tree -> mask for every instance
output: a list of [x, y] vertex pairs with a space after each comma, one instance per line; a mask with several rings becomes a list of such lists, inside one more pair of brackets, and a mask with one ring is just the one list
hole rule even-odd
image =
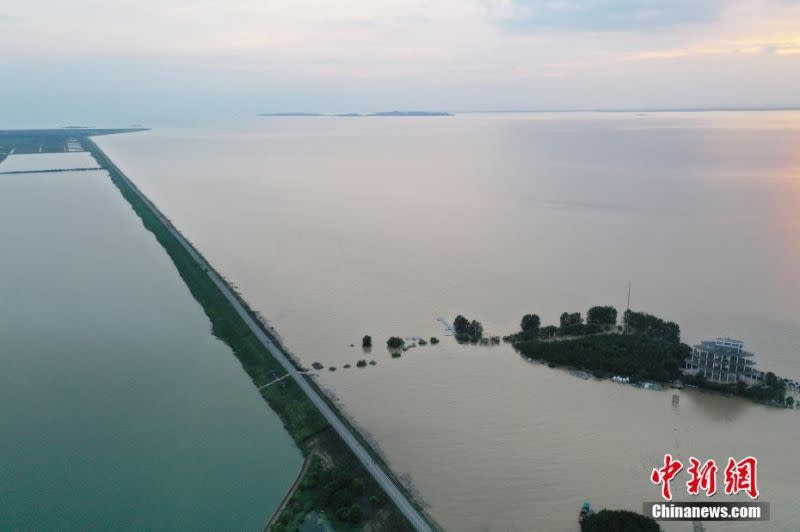
[[462, 315], [458, 315], [453, 322], [455, 332], [455, 336], [458, 341], [463, 342], [469, 341], [474, 342], [478, 341], [483, 335], [483, 328], [481, 323], [475, 320], [470, 321]]
[[352, 486], [351, 485], [353, 492], [357, 495], [363, 495], [365, 488], [365, 483], [363, 479], [359, 477], [354, 477], [351, 482]]
[[362, 347], [368, 348], [372, 346], [372, 341], [371, 336], [367, 335], [365, 335], [362, 340]]
[[565, 328], [574, 325], [582, 324], [581, 312], [570, 313], [564, 312], [560, 317], [560, 324], [561, 328]]
[[539, 334], [540, 338], [552, 338], [558, 335], [559, 328], [553, 325], [549, 325], [540, 329]]
[[584, 328], [581, 313], [578, 312], [572, 313], [563, 312], [560, 318], [560, 333], [564, 335], [582, 335], [586, 333], [585, 326]]
[[398, 337], [390, 337], [387, 341], [387, 347], [390, 348], [395, 349], [403, 347], [404, 343], [404, 340]]
[[629, 333], [646, 335], [656, 337], [668, 341], [676, 343], [680, 342], [680, 328], [676, 323], [665, 321], [655, 316], [644, 313], [628, 310], [623, 314], [623, 319], [627, 328]]
[[350, 523], [357, 523], [361, 521], [363, 512], [360, 506], [355, 503], [350, 509]]
[[765, 384], [768, 386], [772, 388], [776, 388], [778, 385], [778, 380], [776, 375], [772, 372], [767, 372], [765, 375]]
[[793, 408], [795, 402], [793, 397], [791, 396], [786, 396], [785, 401], [786, 407], [789, 408]]
[[478, 339], [482, 338], [483, 334], [483, 328], [481, 323], [473, 319], [470, 324], [470, 334], [473, 339]]
[[602, 325], [615, 325], [617, 320], [617, 310], [612, 306], [596, 306], [589, 309], [587, 313], [587, 324]]
[[538, 336], [539, 330], [541, 323], [539, 316], [535, 314], [527, 314], [522, 317], [521, 323], [521, 327], [522, 333], [526, 336], [530, 337], [534, 337]]
[[460, 314], [454, 319], [453, 326], [456, 334], [466, 334], [469, 327], [469, 320]]
[[367, 366], [367, 364], [366, 360], [360, 359], [362, 360], [358, 360], [356, 364], [357, 367], [362, 368]]
[[347, 523], [351, 523], [355, 524], [361, 521], [363, 513], [359, 505], [353, 504], [354, 505], [341, 507], [336, 511], [336, 517], [340, 520]]
[[662, 530], [655, 520], [637, 513], [625, 510], [604, 510], [587, 517], [581, 523], [581, 532], [658, 532]]

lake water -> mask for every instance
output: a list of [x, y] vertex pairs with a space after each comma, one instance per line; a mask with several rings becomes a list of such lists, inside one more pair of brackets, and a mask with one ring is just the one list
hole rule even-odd
[[[270, 321], [302, 362], [341, 366], [317, 378], [419, 494], [439, 523], [452, 530], [575, 530], [579, 504], [636, 509], [659, 496], [647, 477], [666, 452], [718, 459], [754, 453], [760, 460], [762, 500], [771, 502], [773, 519], [761, 529], [795, 529], [800, 516], [795, 479], [800, 472], [796, 451], [800, 429], [798, 412], [773, 410], [744, 401], [688, 391], [652, 392], [606, 382], [580, 380], [561, 370], [527, 362], [507, 347], [460, 346], [448, 337], [438, 346], [417, 347], [392, 360], [382, 345], [389, 335], [444, 335], [436, 317], [461, 313], [480, 320], [491, 335], [516, 331], [522, 314], [535, 311], [552, 324], [562, 311], [584, 311], [596, 303], [625, 308], [628, 280], [632, 282], [632, 306], [678, 322], [688, 343], [720, 335], [740, 336], [758, 355], [758, 367], [800, 379], [800, 276], [800, 112], [757, 113], [551, 114], [480, 114], [441, 118], [265, 118], [211, 128], [163, 130], [99, 138], [100, 145]], [[375, 358], [375, 368], [342, 370], [360, 358]], [[362, 334], [372, 334], [376, 347], [365, 356], [359, 345]], [[672, 408], [672, 393], [679, 393], [679, 407]]]
[[0, 172], [14, 172], [33, 171], [95, 168], [99, 166], [89, 152], [70, 152], [68, 153], [17, 154], [12, 154], [2, 161], [0, 161]]
[[[229, 348], [211, 335], [209, 320], [189, 292], [163, 249], [144, 227], [103, 171], [0, 175], [0, 406], [0, 530], [260, 530], [299, 471], [302, 457], [278, 419], [265, 404]], [[57, 156], [47, 155], [42, 163], [51, 164]]]

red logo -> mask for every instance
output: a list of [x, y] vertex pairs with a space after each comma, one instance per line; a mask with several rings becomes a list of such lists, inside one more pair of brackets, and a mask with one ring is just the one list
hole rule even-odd
[[[751, 499], [756, 499], [759, 495], [757, 484], [757, 459], [749, 456], [739, 461], [730, 456], [724, 472], [724, 492], [728, 495], [736, 494], [741, 491], [747, 493]], [[709, 497], [713, 496], [717, 489], [717, 476], [718, 468], [713, 458], [703, 462], [694, 457], [690, 457], [687, 472], [690, 478], [686, 483], [688, 495], [697, 495], [702, 491]], [[683, 468], [682, 461], [673, 458], [671, 454], [665, 454], [663, 466], [652, 470], [650, 477], [651, 483], [661, 486], [661, 496], [668, 501], [672, 501], [672, 495], [670, 483]]]
[[653, 468], [651, 475], [651, 482], [657, 485], [661, 484], [662, 488], [662, 496], [665, 500], [672, 501], [672, 496], [670, 486], [670, 481], [682, 470], [683, 465], [680, 461], [674, 460], [670, 454], [666, 454], [664, 458], [664, 466], [658, 469]]
[[725, 493], [729, 495], [743, 491], [747, 493], [751, 499], [756, 499], [760, 495], [757, 486], [757, 459], [751, 456], [749, 456], [736, 463], [733, 457], [729, 458], [725, 471]]
[[700, 490], [705, 491], [707, 497], [713, 496], [716, 492], [716, 480], [717, 466], [712, 458], [701, 465], [700, 461], [694, 457], [690, 457], [690, 466], [687, 471], [691, 477], [687, 483], [687, 492], [692, 495], [698, 495]]

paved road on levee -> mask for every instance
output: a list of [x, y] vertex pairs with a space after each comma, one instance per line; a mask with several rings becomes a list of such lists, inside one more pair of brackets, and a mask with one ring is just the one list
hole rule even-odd
[[220, 290], [254, 334], [291, 375], [300, 387], [322, 414], [389, 497], [417, 531], [433, 531], [425, 519], [393, 481], [375, 461], [355, 436], [349, 426], [345, 424], [313, 387], [305, 379], [279, 347], [274, 344], [243, 306], [231, 289], [210, 267], [206, 260], [198, 253], [157, 208], [125, 175], [106, 155], [109, 162], [124, 180], [129, 183], [131, 189], [139, 196], [194, 259], [198, 264], [205, 268], [210, 278]]

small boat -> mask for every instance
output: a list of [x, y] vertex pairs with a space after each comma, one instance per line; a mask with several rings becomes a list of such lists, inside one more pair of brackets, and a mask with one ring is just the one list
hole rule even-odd
[[588, 501], [583, 503], [583, 505], [579, 513], [578, 522], [582, 523], [584, 519], [593, 515], [594, 515], [594, 511], [592, 510]]

